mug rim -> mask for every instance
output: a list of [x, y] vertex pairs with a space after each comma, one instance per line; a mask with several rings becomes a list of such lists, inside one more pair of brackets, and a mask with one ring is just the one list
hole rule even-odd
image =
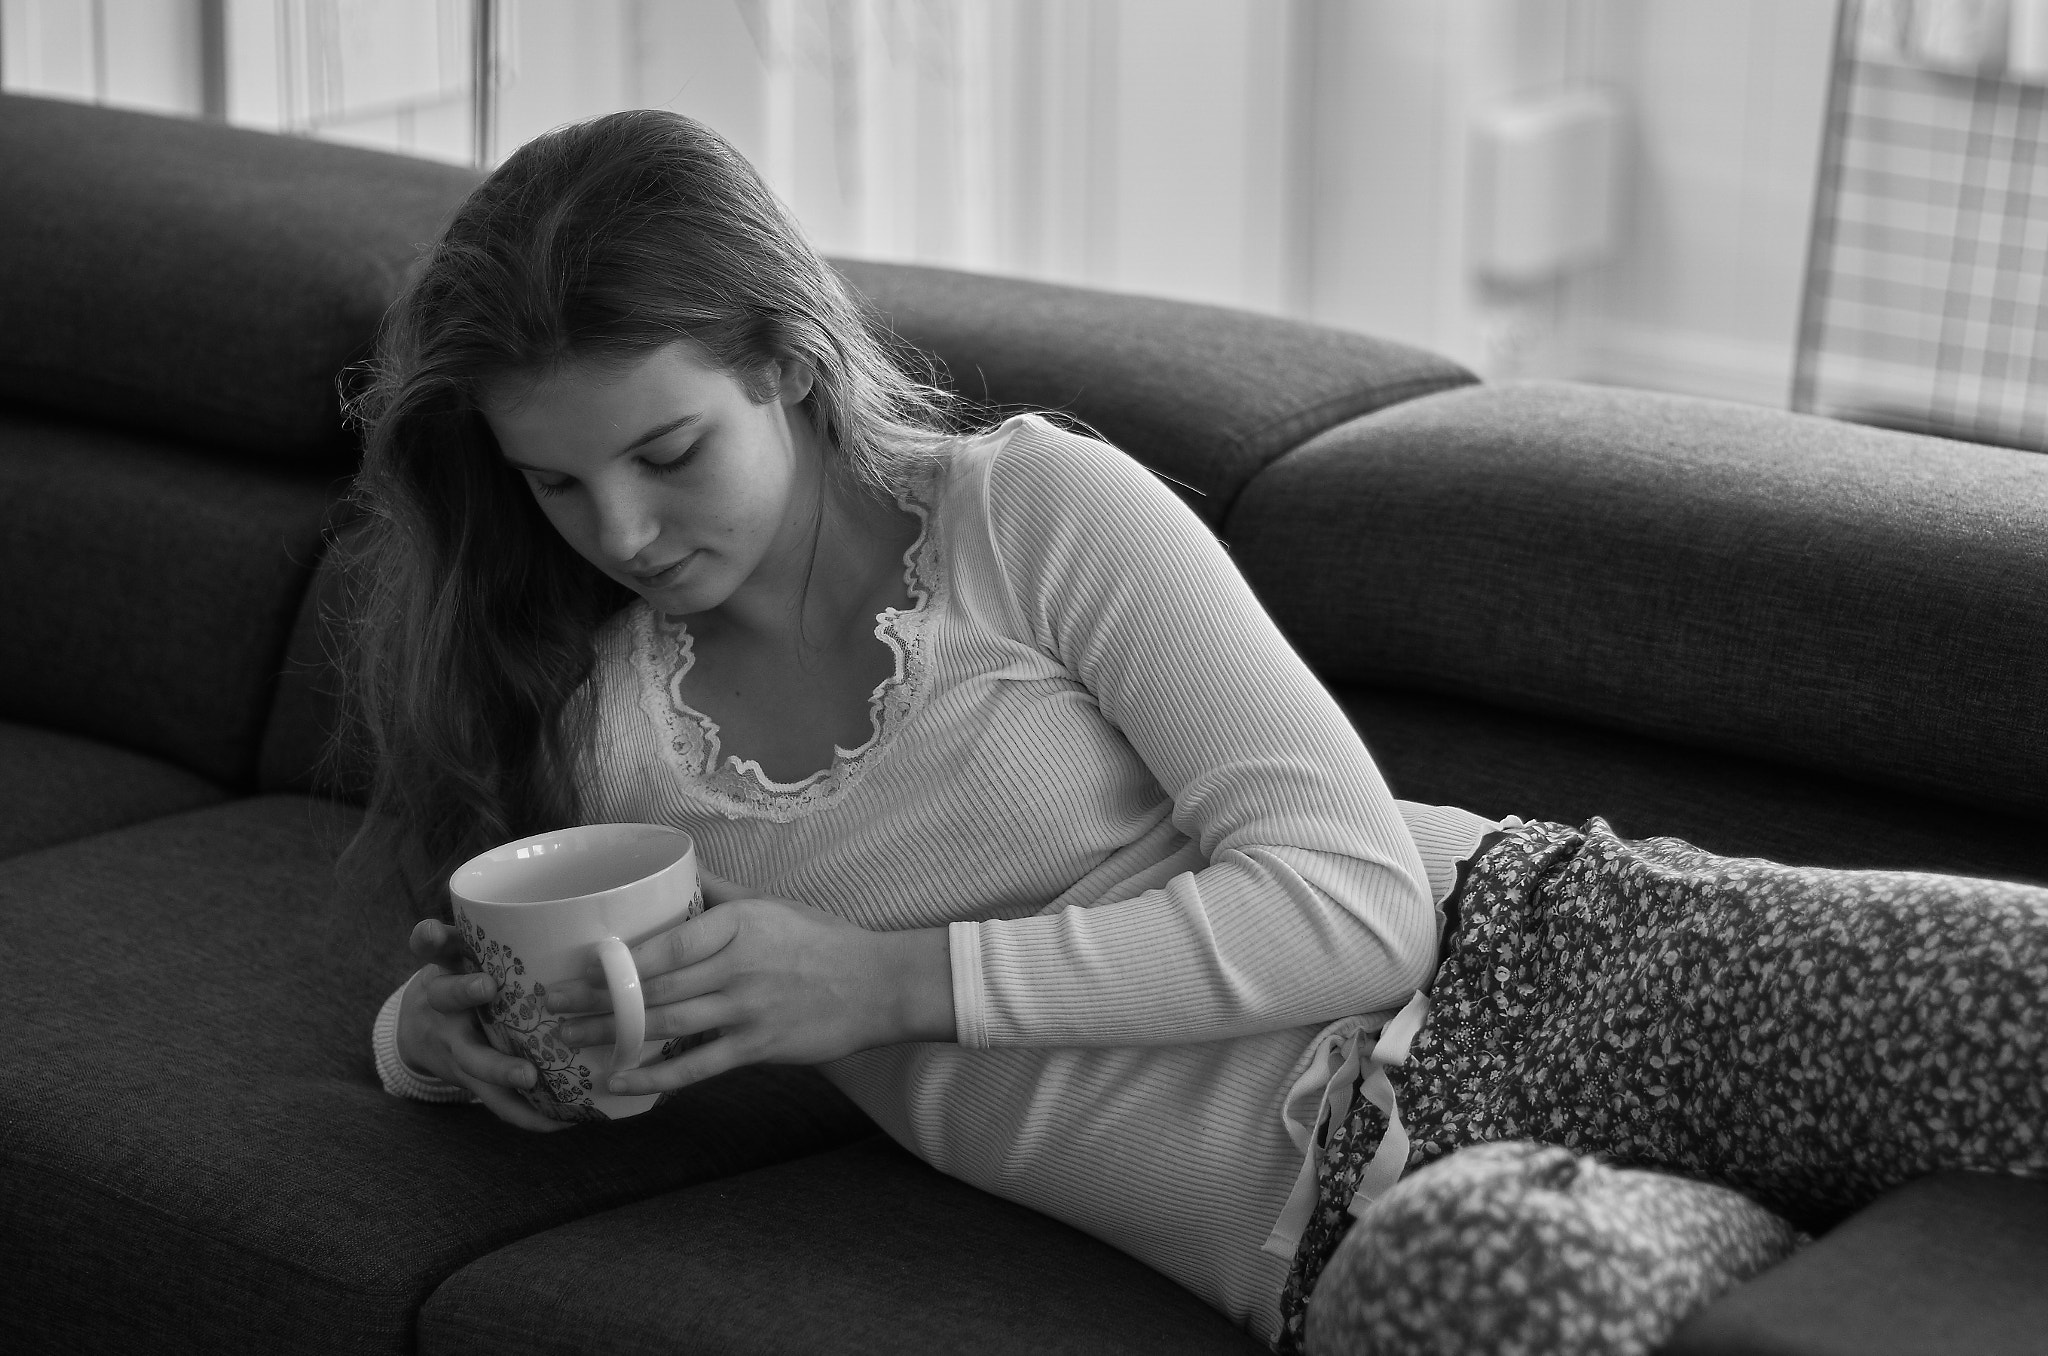
[[[571, 825], [507, 841], [472, 856], [451, 872], [447, 884], [453, 902], [508, 908], [536, 907], [572, 901], [594, 900], [641, 884], [669, 871], [694, 852], [695, 840], [689, 831], [669, 825], [638, 822], [607, 822], [599, 824]], [[673, 837], [681, 840], [681, 849], [669, 860], [656, 869], [604, 889], [542, 900], [513, 900], [481, 897], [460, 888], [459, 882], [466, 873], [511, 859], [504, 855], [551, 840], [599, 829], [637, 829], [653, 831], [644, 837]]]

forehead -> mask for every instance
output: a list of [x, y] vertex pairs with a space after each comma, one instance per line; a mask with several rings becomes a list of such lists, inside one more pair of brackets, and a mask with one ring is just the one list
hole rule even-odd
[[676, 343], [623, 362], [570, 360], [537, 373], [507, 375], [484, 387], [478, 405], [506, 455], [522, 462], [567, 453], [615, 453], [655, 426], [717, 408], [742, 394], [732, 378], [706, 364], [692, 344]]

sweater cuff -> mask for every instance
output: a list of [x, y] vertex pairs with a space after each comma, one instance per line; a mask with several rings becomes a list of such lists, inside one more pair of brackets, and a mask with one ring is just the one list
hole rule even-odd
[[388, 1094], [413, 1100], [441, 1103], [468, 1102], [477, 1100], [468, 1089], [413, 1070], [403, 1061], [396, 1049], [396, 1026], [404, 994], [411, 981], [409, 977], [385, 1002], [379, 1012], [372, 1031], [373, 1055], [381, 1083]]
[[955, 1039], [962, 1048], [983, 1049], [990, 1048], [986, 1024], [986, 999], [980, 953], [979, 924], [971, 921], [949, 923], [948, 934], [956, 1031]]

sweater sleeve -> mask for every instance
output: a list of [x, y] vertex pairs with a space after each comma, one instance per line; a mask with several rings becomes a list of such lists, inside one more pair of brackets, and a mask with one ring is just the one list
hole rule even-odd
[[396, 1035], [398, 1012], [410, 979], [385, 1000], [372, 1029], [372, 1052], [379, 1078], [386, 1092], [407, 1099], [431, 1102], [469, 1102], [477, 1100], [468, 1089], [412, 1070], [397, 1052]]
[[1142, 467], [1116, 450], [1028, 420], [998, 453], [988, 473], [986, 515], [996, 561], [1019, 633], [1076, 677], [1172, 800], [1172, 824], [1189, 842], [1186, 869], [1131, 897], [1020, 918], [951, 924], [956, 1033], [962, 1045], [1125, 1045], [1218, 1040], [1399, 1007], [1431, 971], [1436, 943], [1434, 906], [1418, 848], [1371, 758], [1339, 707], [1270, 621], [1220, 544], [1195, 515]]

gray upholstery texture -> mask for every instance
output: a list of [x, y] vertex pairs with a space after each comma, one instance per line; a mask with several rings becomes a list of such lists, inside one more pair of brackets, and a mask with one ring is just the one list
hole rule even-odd
[[1354, 416], [1475, 380], [1467, 370], [1434, 354], [1385, 340], [1231, 309], [937, 269], [841, 260], [836, 265], [901, 340], [934, 357], [961, 395], [999, 408], [1063, 411], [1084, 421], [1117, 446], [1167, 477], [1212, 527], [1221, 527], [1245, 482], [1287, 449]]
[[1719, 854], [1835, 868], [1931, 871], [2048, 884], [2048, 835], [2031, 819], [1788, 767], [1758, 758], [1701, 749], [1567, 719], [1506, 709], [1457, 697], [1362, 687], [1339, 687], [1335, 692], [1397, 797], [1426, 803], [1458, 805], [1496, 818], [1511, 814], [1577, 825], [1599, 815], [1627, 839], [1672, 835]]
[[0, 394], [111, 423], [262, 456], [346, 459], [354, 446], [339, 422], [335, 374], [359, 357], [417, 253], [478, 178], [473, 172], [422, 160], [151, 115], [15, 96], [0, 100], [0, 316]]
[[265, 462], [228, 460], [88, 425], [0, 409], [0, 613], [0, 718], [83, 734], [173, 762], [222, 784], [241, 787], [253, 780], [259, 736], [286, 641], [317, 558], [320, 529], [336, 484], [334, 473]]
[[1713, 402], [1560, 384], [1475, 387], [1411, 402], [1335, 429], [1287, 456], [1249, 485], [1227, 527], [1235, 558], [1284, 629], [1327, 680], [1448, 693], [2048, 819], [2048, 588], [2048, 458]]
[[229, 794], [214, 783], [184, 769], [119, 746], [32, 725], [0, 720], [0, 858], [220, 802]]
[[892, 1356], [906, 1352], [1084, 1356], [1156, 1353], [1160, 1356], [1251, 1356], [1264, 1346], [1142, 1263], [1035, 1213], [944, 1177], [879, 1136], [845, 1148], [664, 1195], [520, 1240], [453, 1274], [429, 1299], [419, 1323], [421, 1356], [495, 1356], [509, 1349], [550, 1356], [596, 1351], [619, 1356], [687, 1351], [696, 1356]]
[[709, 1082], [634, 1120], [539, 1136], [504, 1125], [479, 1107], [414, 1104], [384, 1094], [369, 1061], [368, 1026], [384, 994], [406, 971], [403, 920], [331, 912], [333, 855], [357, 817], [299, 796], [235, 801], [9, 859], [0, 877], [0, 983], [12, 1016], [7, 1099], [0, 1111], [0, 1325], [13, 1349], [61, 1351], [410, 1351], [416, 1309], [448, 1273], [506, 1243], [633, 1200], [872, 1135], [872, 1123], [810, 1069], [756, 1068]]
[[2048, 1182], [1970, 1173], [1940, 1173], [1893, 1192], [1789, 1260], [1736, 1288], [1683, 1325], [1664, 1348], [1664, 1356], [2034, 1356], [2048, 1350]]

